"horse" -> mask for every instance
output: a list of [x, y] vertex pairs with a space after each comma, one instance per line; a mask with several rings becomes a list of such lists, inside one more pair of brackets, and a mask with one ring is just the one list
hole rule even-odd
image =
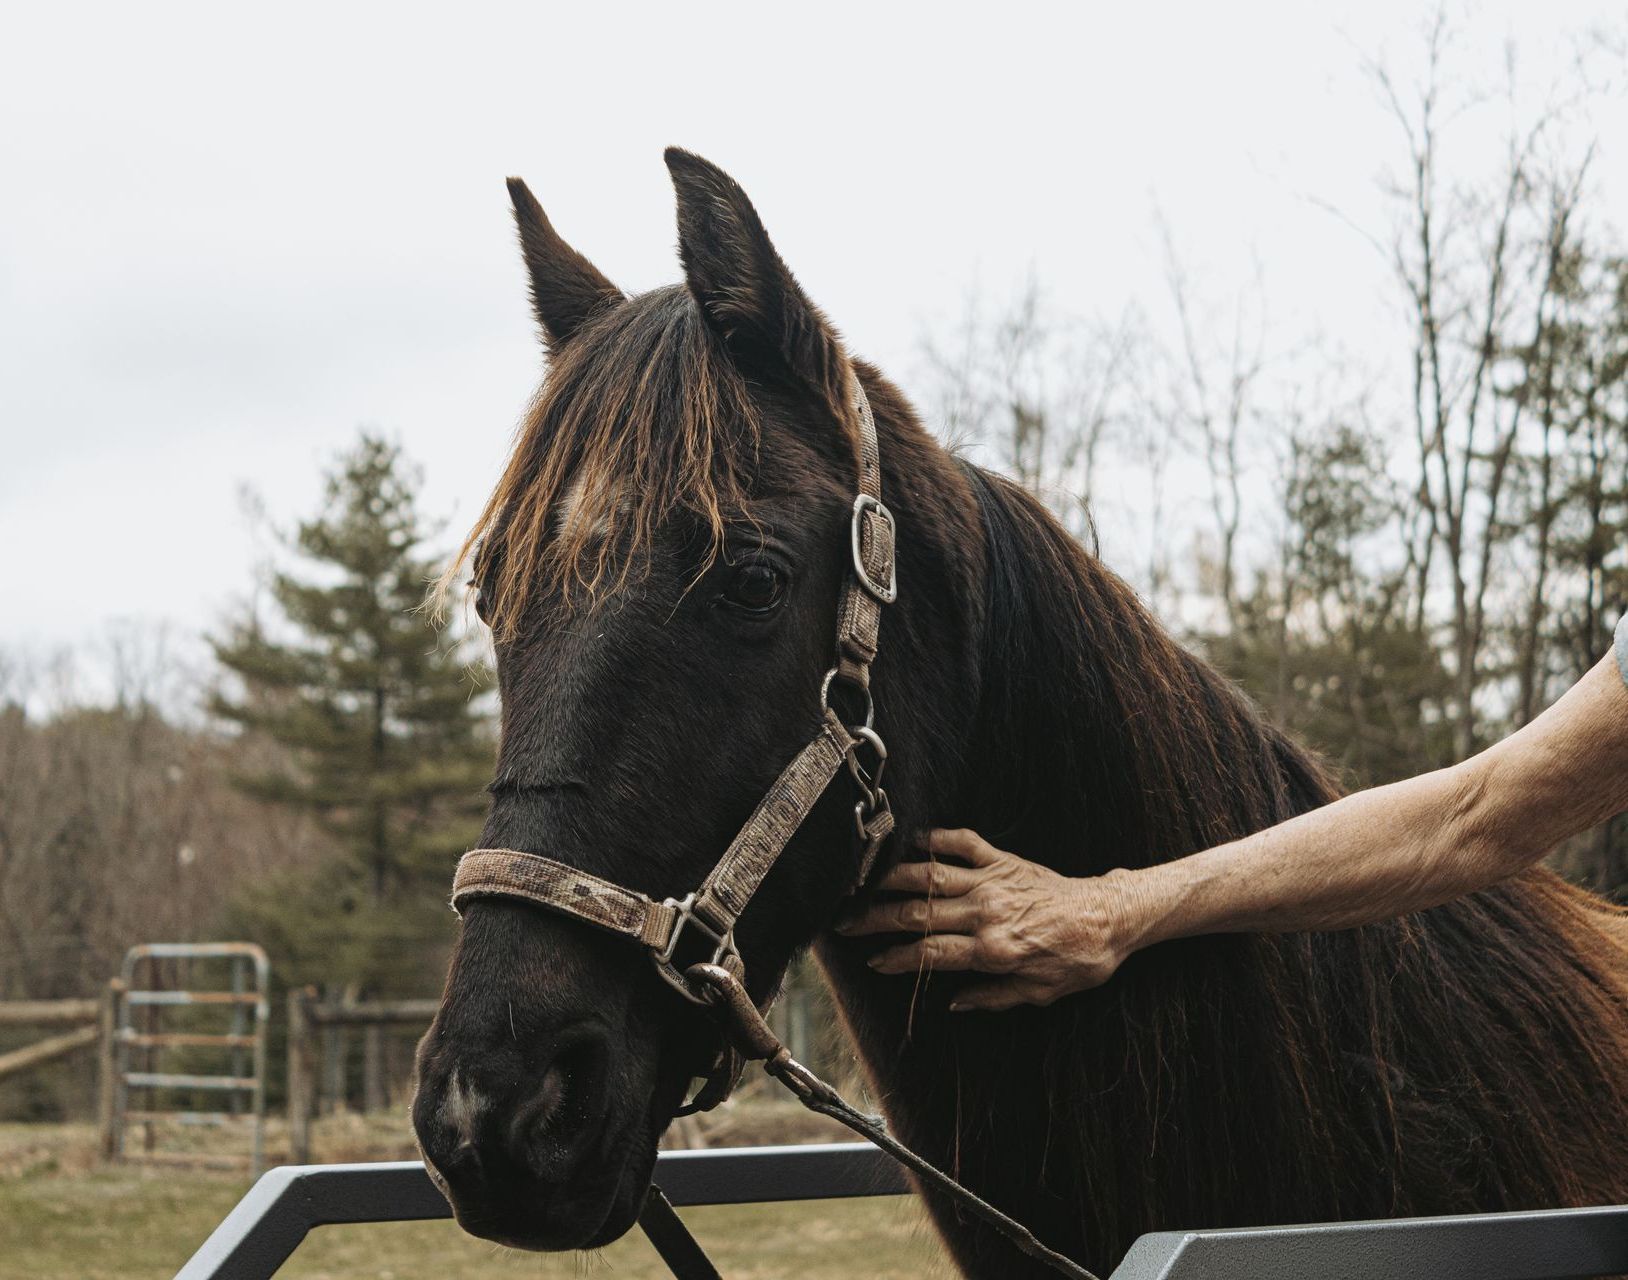
[[[508, 183], [549, 369], [464, 553], [495, 648], [502, 731], [483, 845], [542, 854], [661, 900], [693, 889], [784, 766], [821, 723], [820, 685], [849, 554], [856, 381], [874, 412], [885, 490], [897, 523], [897, 588], [874, 669], [874, 716], [891, 749], [887, 788], [898, 826], [871, 879], [928, 826], [964, 826], [1071, 877], [1144, 866], [1226, 841], [1332, 800], [1339, 787], [1309, 751], [1266, 722], [1237, 688], [1170, 637], [1130, 589], [1022, 489], [942, 448], [884, 373], [854, 357], [784, 264], [742, 187], [705, 159], [671, 148], [683, 283], [628, 297], [560, 236], [522, 181]], [[1628, 1200], [1628, 947], [1621, 913], [1542, 869], [1406, 918], [1338, 932], [1192, 937], [1139, 952], [1102, 988], [998, 1014], [949, 1011], [959, 976], [879, 977], [864, 962], [877, 944], [833, 932], [861, 869], [850, 791], [833, 786], [815, 804], [739, 920], [734, 933], [752, 1000], [770, 1002], [794, 956], [813, 946], [891, 1128], [928, 1158], [1072, 1258], [1106, 1269], [1147, 1230], [1572, 1206]], [[620, 1237], [638, 1217], [662, 1133], [719, 1050], [718, 1031], [622, 937], [532, 904], [492, 897], [466, 903], [438, 1014], [418, 1048], [413, 1125], [426, 1162], [467, 1232], [525, 1249], [594, 1248]], [[1003, 1239], [929, 1192], [928, 1207], [955, 1262], [969, 1276], [1041, 1274]]]

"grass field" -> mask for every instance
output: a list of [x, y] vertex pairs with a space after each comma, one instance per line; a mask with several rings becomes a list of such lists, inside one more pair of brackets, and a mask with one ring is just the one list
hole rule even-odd
[[[239, 1198], [248, 1185], [242, 1175], [191, 1169], [96, 1165], [91, 1132], [82, 1126], [0, 1126], [0, 1280], [168, 1280]], [[940, 1248], [914, 1199], [891, 1197], [865, 1200], [685, 1209], [683, 1217], [729, 1280], [768, 1280], [772, 1277], [840, 1278], [949, 1276]], [[279, 1275], [301, 1280], [439, 1280], [493, 1277], [654, 1279], [668, 1274], [638, 1231], [596, 1254], [538, 1256], [510, 1251], [465, 1236], [450, 1222], [327, 1227], [314, 1231]], [[337, 1158], [394, 1158], [400, 1153], [347, 1152]]]

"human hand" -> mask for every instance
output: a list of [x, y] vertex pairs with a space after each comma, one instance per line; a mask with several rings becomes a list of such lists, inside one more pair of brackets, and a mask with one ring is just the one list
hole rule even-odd
[[846, 936], [918, 932], [923, 938], [883, 949], [868, 962], [880, 974], [967, 969], [1000, 976], [998, 981], [970, 985], [955, 996], [951, 1010], [1002, 1010], [1021, 1004], [1047, 1005], [1064, 996], [1103, 983], [1115, 972], [1128, 950], [1123, 944], [1126, 897], [1117, 876], [1074, 879], [998, 849], [970, 830], [934, 830], [927, 835], [926, 850], [934, 858], [951, 857], [959, 862], [925, 861], [896, 864], [878, 883], [879, 888], [912, 895], [898, 900], [870, 903], [862, 913], [838, 924], [837, 931]]

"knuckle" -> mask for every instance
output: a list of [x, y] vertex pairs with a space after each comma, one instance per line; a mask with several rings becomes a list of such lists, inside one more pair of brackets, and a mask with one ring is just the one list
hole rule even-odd
[[1021, 958], [1020, 949], [1008, 935], [998, 932], [978, 936], [977, 943], [980, 959], [985, 967], [994, 972], [1010, 972], [1017, 964]]

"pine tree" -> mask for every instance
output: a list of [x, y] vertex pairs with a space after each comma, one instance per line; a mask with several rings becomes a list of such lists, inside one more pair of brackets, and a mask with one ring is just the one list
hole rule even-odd
[[444, 941], [450, 917], [444, 905], [453, 860], [476, 836], [492, 749], [487, 723], [462, 653], [431, 630], [420, 607], [436, 561], [423, 547], [430, 533], [417, 507], [418, 475], [395, 445], [365, 432], [327, 478], [321, 512], [299, 525], [290, 542], [303, 571], [275, 571], [269, 581], [276, 622], [249, 617], [211, 645], [238, 688], [211, 699], [215, 713], [283, 747], [286, 767], [234, 777], [235, 784], [258, 798], [312, 812], [334, 840], [337, 855], [318, 877], [251, 890], [236, 903], [236, 917], [281, 952], [286, 977], [378, 989], [417, 985], [400, 964], [406, 947], [434, 962], [416, 942]]

